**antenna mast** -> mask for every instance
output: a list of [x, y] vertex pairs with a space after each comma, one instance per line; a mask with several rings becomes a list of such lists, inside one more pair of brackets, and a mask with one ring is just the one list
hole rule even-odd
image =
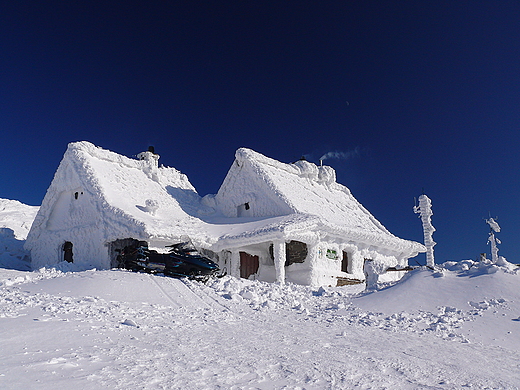
[[498, 250], [497, 243], [499, 244], [501, 243], [499, 239], [495, 237], [495, 232], [498, 233], [501, 229], [496, 219], [494, 219], [490, 217], [490, 218], [485, 220], [486, 222], [490, 227], [490, 231], [488, 241], [491, 245], [491, 249], [492, 261], [495, 265], [497, 263], [499, 258], [498, 254]]
[[423, 194], [418, 197], [419, 202], [419, 206], [414, 206], [414, 212], [420, 215], [422, 221], [424, 236], [424, 244], [427, 250], [426, 255], [427, 266], [433, 269], [434, 265], [434, 251], [433, 247], [437, 244], [433, 240], [432, 236], [436, 229], [433, 226], [431, 222], [431, 217], [433, 214], [431, 207], [432, 206], [430, 198], [423, 193]]

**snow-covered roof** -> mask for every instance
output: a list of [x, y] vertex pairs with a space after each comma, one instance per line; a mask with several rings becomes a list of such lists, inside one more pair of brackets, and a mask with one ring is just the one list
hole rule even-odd
[[[330, 166], [319, 167], [303, 160], [291, 165], [279, 162], [248, 149], [239, 149], [236, 154], [236, 162], [230, 170], [218, 194], [204, 199], [200, 197], [186, 176], [176, 169], [158, 165], [158, 156], [150, 152], [141, 153], [138, 160], [126, 157], [83, 141], [69, 144], [33, 225], [26, 247], [30, 249], [41, 231], [72, 229], [90, 225], [99, 230], [107, 241], [128, 237], [161, 241], [174, 241], [187, 234], [198, 244], [217, 249], [246, 245], [272, 239], [297, 239], [298, 235], [305, 237], [311, 232], [322, 232], [369, 245], [373, 244], [405, 254], [423, 251], [422, 245], [393, 236], [351, 195], [349, 189], [335, 182], [335, 172]], [[220, 214], [223, 205], [244, 203], [237, 196], [246, 196], [269, 199], [260, 214], [245, 218]]]
[[[230, 215], [236, 206], [245, 202], [252, 202], [262, 203], [260, 210], [255, 210], [257, 216], [300, 214], [320, 217], [318, 227], [324, 231], [356, 241], [404, 251], [423, 252], [424, 246], [416, 242], [400, 239], [392, 234], [365, 208], [356, 200], [347, 187], [336, 182], [335, 170], [329, 166], [319, 166], [304, 160], [289, 164], [280, 162], [249, 149], [241, 148], [236, 153], [236, 159], [216, 197], [217, 202], [225, 214]], [[253, 194], [251, 188], [255, 189]]]
[[[196, 191], [186, 176], [174, 168], [158, 167], [157, 158], [146, 151], [141, 160], [132, 159], [98, 147], [88, 142], [83, 141], [69, 144], [51, 185], [44, 199], [40, 213], [35, 221], [33, 229], [38, 229], [39, 225], [46, 223], [39, 228], [58, 229], [65, 226], [53, 226], [53, 219], [63, 223], [59, 217], [63, 210], [55, 210], [57, 201], [65, 192], [67, 197], [76, 192], [78, 197], [77, 202], [70, 201], [68, 213], [73, 220], [76, 214], [83, 224], [91, 218], [91, 214], [96, 213], [91, 223], [99, 224], [102, 219], [107, 238], [113, 235], [120, 239], [121, 231], [126, 231], [127, 237], [141, 237], [154, 236], [175, 237], [193, 232], [199, 233], [202, 221], [193, 215], [204, 212], [204, 208]], [[82, 201], [83, 190], [89, 193], [88, 201]]]

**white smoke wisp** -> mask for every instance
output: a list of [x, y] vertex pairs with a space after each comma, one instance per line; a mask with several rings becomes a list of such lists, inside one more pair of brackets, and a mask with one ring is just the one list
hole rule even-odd
[[360, 155], [360, 151], [358, 147], [354, 149], [346, 152], [342, 152], [334, 151], [328, 152], [321, 156], [319, 160], [322, 161], [328, 159], [347, 159], [355, 157], [357, 157]]

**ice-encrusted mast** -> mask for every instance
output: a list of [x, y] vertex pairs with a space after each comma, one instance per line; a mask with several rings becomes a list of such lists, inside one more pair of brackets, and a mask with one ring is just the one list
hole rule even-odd
[[426, 247], [426, 258], [428, 267], [433, 268], [434, 266], [434, 251], [433, 247], [437, 244], [433, 240], [432, 236], [436, 229], [433, 226], [431, 222], [431, 217], [433, 214], [431, 206], [431, 200], [423, 193], [419, 198], [419, 205], [414, 207], [414, 212], [420, 214], [423, 226], [424, 238], [424, 244]]
[[497, 263], [499, 259], [497, 243], [501, 244], [500, 240], [494, 236], [495, 231], [497, 234], [501, 230], [499, 225], [496, 220], [490, 217], [490, 218], [485, 220], [486, 222], [490, 227], [490, 232], [489, 234], [488, 243], [490, 243], [491, 247], [492, 262]]

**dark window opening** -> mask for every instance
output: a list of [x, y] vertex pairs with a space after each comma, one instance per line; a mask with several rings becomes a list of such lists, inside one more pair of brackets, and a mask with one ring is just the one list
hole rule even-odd
[[[288, 243], [286, 243], [286, 259], [285, 266], [288, 266], [294, 263], [303, 263], [308, 255], [308, 251], [307, 244], [297, 241], [291, 241]], [[269, 253], [272, 260], [274, 260], [274, 251], [272, 243], [269, 248]]]
[[341, 266], [341, 271], [344, 272], [348, 273], [349, 259], [348, 253], [344, 251], [343, 252], [343, 256]]
[[237, 215], [238, 217], [251, 216], [252, 213], [251, 206], [250, 202], [246, 202], [237, 206]]
[[78, 192], [75, 192], [74, 196], [77, 201], [79, 194]]
[[73, 245], [72, 243], [67, 241], [67, 242], [64, 243], [63, 248], [64, 255], [63, 259], [68, 262], [72, 263], [73, 261]]

